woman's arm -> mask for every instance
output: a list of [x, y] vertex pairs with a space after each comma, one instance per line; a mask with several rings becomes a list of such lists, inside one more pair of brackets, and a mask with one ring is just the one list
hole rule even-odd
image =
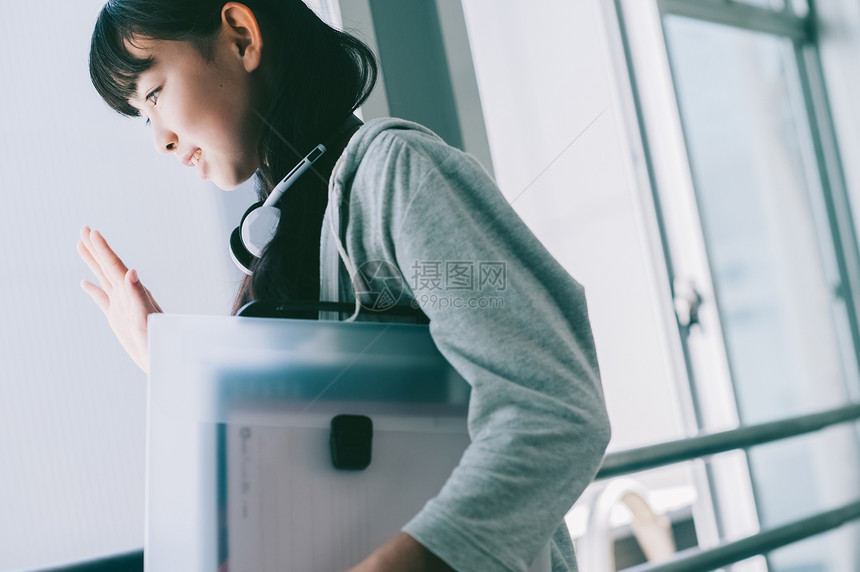
[[401, 532], [389, 540], [358, 565], [352, 568], [347, 572], [451, 572], [453, 569], [409, 535]]
[[609, 439], [609, 427], [583, 289], [550, 255], [511, 208], [487, 174], [471, 157], [448, 147], [433, 137], [400, 133], [380, 136], [355, 174], [349, 201], [350, 222], [346, 232], [347, 248], [357, 262], [381, 258], [397, 265], [408, 285], [407, 293], [430, 318], [430, 331], [440, 352], [472, 386], [469, 410], [470, 445], [442, 490], [403, 528], [405, 532], [457, 570], [524, 570], [563, 522], [564, 515], [595, 475]]

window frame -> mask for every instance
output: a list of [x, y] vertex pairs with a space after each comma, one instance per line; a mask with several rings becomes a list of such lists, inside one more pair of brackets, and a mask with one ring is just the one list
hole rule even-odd
[[[860, 317], [853, 292], [860, 292], [860, 255], [820, 57], [816, 14], [813, 0], [798, 12], [798, 3], [786, 0], [779, 8], [767, 8], [725, 0], [614, 0], [602, 9], [617, 70], [626, 70], [616, 78], [631, 149], [635, 159], [637, 181], [643, 203], [655, 218], [650, 234], [652, 251], [662, 253], [671, 299], [676, 300], [689, 279], [694, 281], [705, 299], [715, 300], [714, 284], [694, 190], [694, 183], [664, 29], [665, 16], [680, 16], [789, 39], [792, 44], [805, 114], [804, 126], [810, 138], [826, 220], [822, 221], [828, 227], [840, 285], [835, 294], [844, 302], [851, 348], [842, 348], [846, 360], [853, 357], [845, 378], [848, 396], [857, 396], [860, 361]], [[692, 340], [680, 322], [676, 331], [668, 332], [679, 372], [679, 395], [686, 397], [684, 417], [689, 435], [741, 427], [718, 304], [701, 307], [699, 320], [707, 334]], [[741, 537], [760, 530], [755, 488], [745, 450], [729, 460], [701, 464], [695, 472], [702, 496], [695, 525], [702, 548], [717, 546], [722, 538]], [[766, 558], [758, 558], [748, 569], [768, 569]], [[726, 495], [731, 489], [735, 492], [729, 511]], [[742, 491], [743, 502], [738, 503], [738, 490]], [[636, 71], [648, 69], [648, 77]]]

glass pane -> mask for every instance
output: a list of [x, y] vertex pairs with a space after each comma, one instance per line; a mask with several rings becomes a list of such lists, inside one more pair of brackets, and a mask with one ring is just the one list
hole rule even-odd
[[791, 0], [790, 4], [793, 11], [795, 15], [802, 17], [808, 16], [809, 9], [807, 0]]
[[833, 265], [830, 248], [823, 249], [815, 224], [809, 184], [816, 176], [803, 170], [807, 142], [800, 131], [803, 109], [797, 102], [792, 48], [788, 40], [670, 16], [666, 19], [666, 31], [701, 219], [741, 416], [747, 424], [830, 408], [844, 402], [846, 387], [834, 317], [836, 281], [825, 276]]
[[[768, 556], [772, 569], [781, 571], [800, 572], [857, 572], [858, 560], [856, 553], [860, 549], [854, 548], [854, 557], [845, 547], [860, 547], [860, 523], [853, 522], [824, 534], [810, 538], [793, 545], [787, 546], [775, 551]], [[842, 553], [842, 558], [834, 553]]]
[[[762, 526], [768, 528], [781, 525], [791, 521], [811, 516], [817, 512], [836, 508], [847, 503], [860, 499], [860, 474], [856, 458], [857, 438], [856, 429], [851, 425], [837, 425], [822, 431], [786, 440], [752, 448], [749, 455], [755, 478], [760, 483], [768, 485], [758, 487], [757, 494], [760, 504], [760, 521]], [[788, 466], [792, 467], [789, 479], [779, 472]]]
[[[814, 169], [791, 43], [781, 38], [670, 16], [665, 19], [666, 35], [705, 241], [741, 420], [747, 425], [840, 406], [847, 400], [842, 339], [836, 326], [842, 306], [835, 293], [837, 283], [829, 231], [822, 231], [821, 197]], [[853, 428], [841, 427], [810, 436], [751, 450], [749, 460], [761, 523], [765, 529], [858, 498], [857, 438]], [[856, 540], [827, 548], [810, 541], [794, 549], [795, 562], [818, 562], [813, 567], [798, 567], [783, 559], [770, 560], [771, 570], [848, 570], [841, 563], [853, 563]]]

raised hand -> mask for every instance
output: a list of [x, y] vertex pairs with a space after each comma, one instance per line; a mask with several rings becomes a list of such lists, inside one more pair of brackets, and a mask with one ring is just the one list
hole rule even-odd
[[149, 358], [147, 338], [147, 315], [163, 311], [149, 292], [140, 282], [136, 270], [129, 270], [109, 246], [100, 233], [85, 226], [81, 230], [81, 239], [77, 244], [77, 251], [98, 280], [100, 286], [83, 279], [80, 284], [83, 290], [88, 293], [105, 315], [112, 329], [123, 347], [141, 369], [148, 374], [149, 366]]

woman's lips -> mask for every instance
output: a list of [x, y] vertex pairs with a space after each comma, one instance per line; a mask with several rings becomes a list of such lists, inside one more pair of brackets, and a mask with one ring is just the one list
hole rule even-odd
[[188, 167], [196, 166], [199, 163], [200, 157], [202, 153], [202, 149], [198, 148], [194, 150], [179, 158], [180, 163]]
[[205, 168], [206, 164], [203, 158], [203, 153], [202, 149], [198, 148], [193, 151], [183, 156], [179, 159], [182, 164], [188, 167], [196, 167], [198, 176], [204, 179], [206, 178]]

